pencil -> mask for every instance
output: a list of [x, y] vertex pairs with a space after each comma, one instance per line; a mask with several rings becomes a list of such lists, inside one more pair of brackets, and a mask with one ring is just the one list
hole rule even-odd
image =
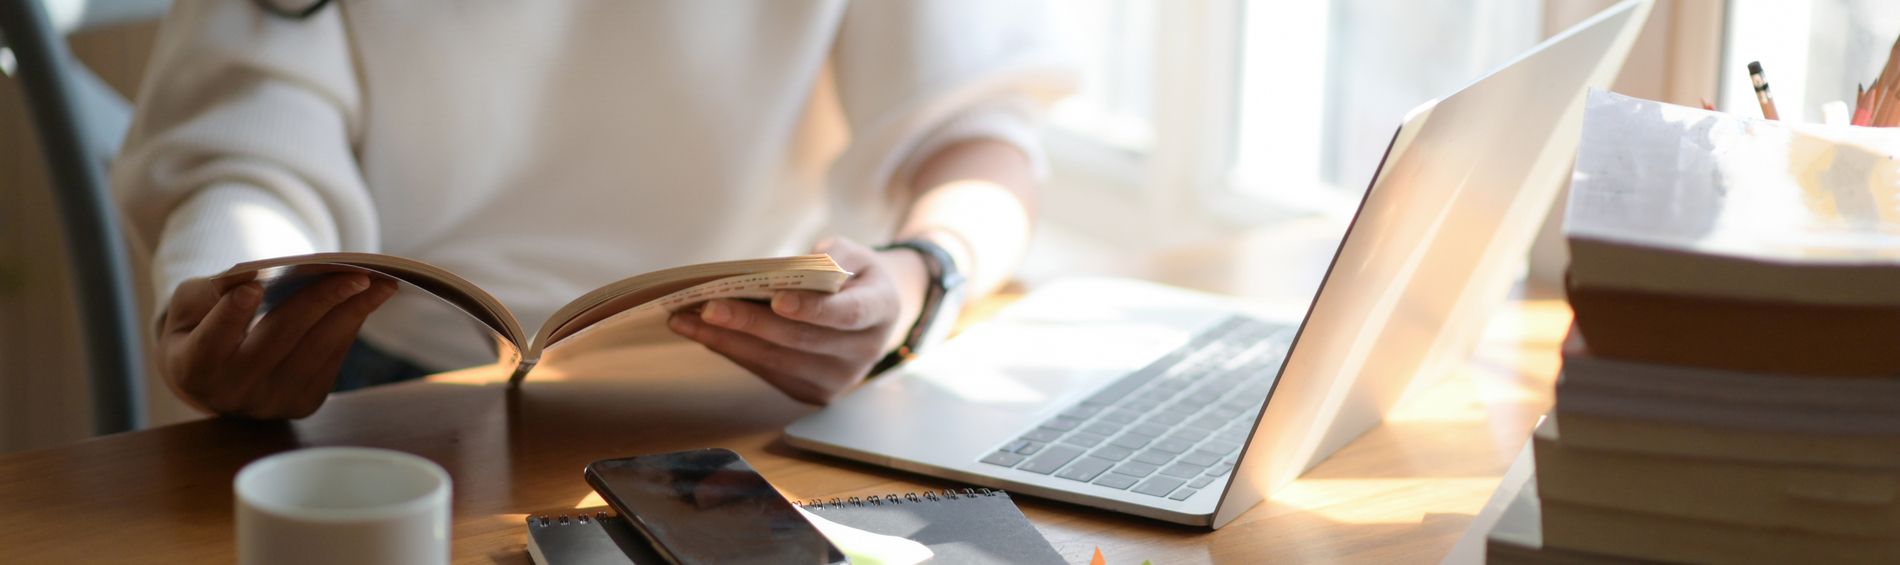
[[1778, 120], [1778, 113], [1774, 104], [1770, 89], [1761, 65], [1758, 61], [1751, 61], [1747, 66], [1754, 89], [1764, 117], [1770, 120]]
[[1884, 76], [1882, 77], [1877, 77], [1874, 83], [1870, 84], [1866, 93], [1869, 116], [1866, 125], [1872, 126], [1874, 117], [1881, 111], [1884, 101], [1884, 97], [1882, 94]]
[[1869, 91], [1865, 88], [1863, 84], [1857, 83], [1857, 94], [1855, 98], [1855, 104], [1850, 124], [1857, 126], [1867, 126], [1871, 124], [1872, 110], [1870, 106]]
[[1874, 107], [1870, 121], [1870, 125], [1878, 127], [1891, 127], [1900, 123], [1900, 104], [1894, 103], [1894, 81], [1885, 80], [1889, 75], [1900, 79], [1900, 37], [1890, 50], [1889, 58], [1871, 89]]

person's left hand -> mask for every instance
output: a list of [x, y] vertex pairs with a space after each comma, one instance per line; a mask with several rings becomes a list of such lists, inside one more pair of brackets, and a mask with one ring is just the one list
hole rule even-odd
[[668, 323], [673, 332], [701, 344], [755, 374], [794, 399], [811, 404], [825, 404], [864, 378], [869, 369], [896, 344], [898, 335], [915, 319], [927, 277], [921, 256], [908, 248], [877, 252], [850, 240], [838, 239], [819, 248], [853, 275], [836, 294], [794, 290], [776, 292], [769, 306], [747, 301], [723, 299], [710, 301], [696, 311], [683, 310], [672, 315]]

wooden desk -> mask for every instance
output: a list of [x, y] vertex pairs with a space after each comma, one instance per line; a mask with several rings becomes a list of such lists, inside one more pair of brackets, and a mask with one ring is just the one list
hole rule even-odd
[[[231, 481], [241, 466], [264, 455], [303, 446], [354, 445], [394, 448], [442, 463], [454, 479], [454, 557], [461, 563], [526, 563], [524, 514], [594, 505], [579, 470], [599, 458], [709, 446], [735, 448], [792, 498], [822, 498], [953, 487], [952, 483], [793, 450], [779, 440], [780, 427], [811, 411], [714, 358], [699, 357], [657, 366], [646, 358], [605, 354], [535, 375], [517, 395], [509, 395], [482, 370], [336, 396], [311, 418], [286, 424], [206, 419], [0, 458], [0, 553], [9, 562], [227, 562], [234, 558]], [[1389, 420], [1229, 526], [1212, 532], [1131, 518], [1067, 504], [1018, 497], [1019, 505], [1055, 547], [1073, 562], [1085, 562], [1098, 545], [1111, 563], [1278, 562], [1436, 562], [1451, 547], [1484, 503], [1526, 438], [1537, 416], [1549, 408], [1559, 340], [1570, 316], [1560, 300], [1518, 300], [1493, 326], [1474, 361], [1395, 411]]]

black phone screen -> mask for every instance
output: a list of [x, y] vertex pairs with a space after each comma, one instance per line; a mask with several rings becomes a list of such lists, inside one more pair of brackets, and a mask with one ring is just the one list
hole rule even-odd
[[735, 452], [723, 449], [704, 449], [597, 461], [586, 466], [585, 478], [607, 502], [636, 526], [665, 555], [676, 563], [845, 563], [845, 557]]

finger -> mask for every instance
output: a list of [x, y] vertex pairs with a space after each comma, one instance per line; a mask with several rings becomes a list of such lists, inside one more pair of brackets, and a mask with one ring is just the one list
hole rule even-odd
[[190, 322], [190, 328], [167, 332], [159, 337], [166, 375], [183, 395], [202, 404], [212, 404], [210, 398], [217, 395], [226, 361], [233, 355], [244, 339], [250, 321], [262, 299], [261, 289], [253, 286], [238, 288], [215, 301], [209, 313], [201, 314], [199, 322]]
[[334, 308], [302, 337], [296, 350], [291, 352], [278, 367], [276, 373], [295, 377], [296, 381], [277, 388], [284, 393], [271, 401], [278, 407], [278, 417], [299, 418], [315, 413], [334, 386], [343, 362], [365, 319], [398, 291], [395, 281], [386, 279], [373, 282], [371, 288]]
[[292, 350], [297, 348], [304, 334], [334, 308], [367, 289], [370, 281], [366, 275], [352, 273], [328, 276], [300, 290], [268, 313], [254, 326], [233, 359], [240, 383], [226, 383], [238, 396], [242, 404], [249, 405], [259, 401], [259, 397], [270, 383], [265, 382], [269, 375]]
[[833, 259], [843, 270], [860, 274], [875, 264], [875, 251], [849, 238], [838, 237], [828, 239], [815, 246], [815, 250], [830, 255]]
[[669, 327], [679, 334], [699, 343], [753, 373], [793, 399], [812, 404], [825, 404], [854, 379], [853, 371], [841, 365], [837, 359], [778, 346], [751, 335], [709, 325], [693, 316], [675, 315], [669, 319]]
[[206, 385], [203, 381], [215, 375], [226, 362], [234, 356], [248, 334], [250, 323], [262, 301], [263, 291], [259, 285], [247, 284], [233, 289], [222, 297], [194, 328], [184, 334], [182, 371], [186, 374], [180, 375], [179, 383], [190, 390], [199, 390]]
[[208, 279], [198, 278], [191, 278], [180, 283], [174, 291], [167, 304], [163, 328], [166, 333], [185, 332], [195, 327], [220, 300], [220, 293]]
[[895, 318], [897, 307], [894, 297], [882, 296], [871, 285], [848, 285], [839, 292], [831, 294], [812, 291], [796, 290], [776, 291], [771, 302], [772, 311], [781, 317], [794, 321], [845, 331], [862, 331], [882, 325]]
[[230, 289], [249, 282], [254, 282], [258, 274], [255, 270], [249, 272], [239, 273], [208, 279], [216, 291], [220, 293], [228, 292]]
[[334, 308], [367, 289], [370, 282], [366, 275], [351, 273], [329, 276], [300, 290], [266, 314], [251, 331], [251, 336], [245, 341], [242, 353], [252, 366], [273, 367], [295, 346], [303, 335]]
[[701, 319], [711, 325], [752, 335], [774, 344], [793, 349], [832, 355], [853, 354], [853, 348], [849, 347], [852, 335], [833, 329], [790, 320], [773, 313], [770, 308], [750, 302], [733, 300], [715, 300], [707, 303], [701, 309]]

